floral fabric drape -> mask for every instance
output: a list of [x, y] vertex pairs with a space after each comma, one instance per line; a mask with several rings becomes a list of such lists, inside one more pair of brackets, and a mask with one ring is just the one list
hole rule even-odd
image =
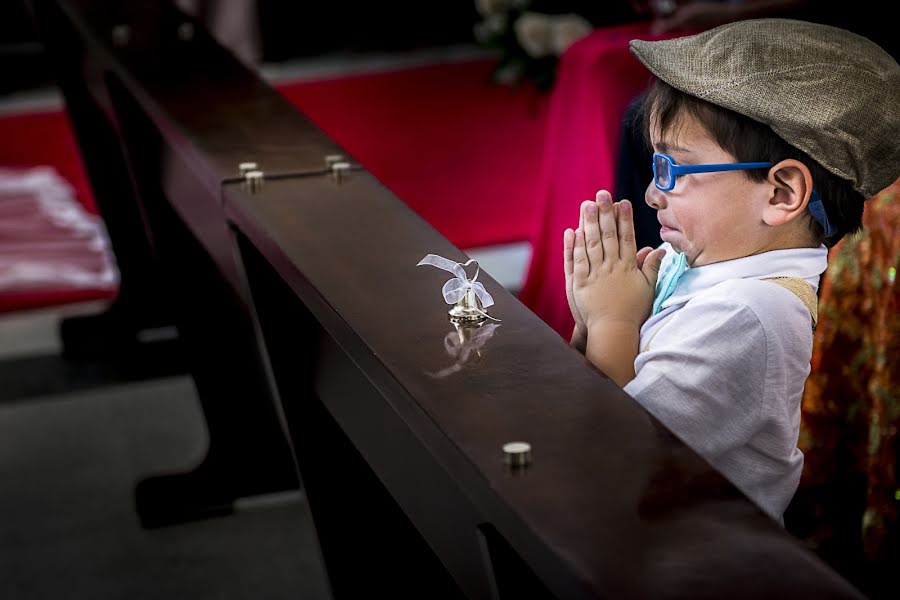
[[800, 447], [807, 456], [798, 499], [806, 504], [810, 523], [802, 537], [827, 554], [859, 555], [857, 560], [875, 562], [898, 560], [900, 491], [897, 475], [900, 420], [900, 338], [900, 317], [896, 278], [900, 260], [900, 180], [866, 203], [863, 233], [843, 240], [831, 250], [820, 296], [818, 328], [815, 333], [811, 372], [803, 397]]

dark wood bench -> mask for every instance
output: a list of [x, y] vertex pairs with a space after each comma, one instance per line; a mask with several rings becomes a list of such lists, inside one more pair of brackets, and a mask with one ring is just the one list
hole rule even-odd
[[[40, 0], [35, 7], [60, 68], [62, 83], [95, 187], [107, 179], [133, 181], [135, 193], [97, 201], [133, 203], [148, 240], [149, 255], [162, 280], [189, 355], [210, 433], [210, 455], [185, 486], [197, 495], [186, 508], [165, 497], [175, 484], [158, 484], [141, 509], [150, 523], [224, 507], [229, 497], [291, 484], [284, 465], [297, 466], [311, 509], [325, 565], [335, 597], [471, 597], [860, 597], [859, 593], [789, 535], [486, 274], [480, 277], [497, 302], [490, 312], [503, 322], [491, 330], [451, 324], [439, 289], [450, 274], [415, 264], [428, 252], [461, 261], [465, 256], [360, 166], [340, 177], [325, 167], [325, 157], [342, 151], [258, 78], [234, 60], [192, 21], [161, 3], [106, 0]], [[505, 462], [502, 445], [513, 440], [530, 442], [533, 455], [529, 465], [514, 468]], [[254, 188], [239, 176], [238, 163], [254, 160], [265, 173], [263, 185]], [[104, 212], [111, 229], [129, 226]], [[104, 133], [103, 145], [90, 137], [95, 128]], [[103, 153], [119, 157], [101, 169]], [[219, 495], [204, 496], [204, 484]]]

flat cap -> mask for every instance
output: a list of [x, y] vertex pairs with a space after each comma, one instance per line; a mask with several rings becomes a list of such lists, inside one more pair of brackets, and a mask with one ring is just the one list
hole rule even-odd
[[631, 40], [630, 51], [658, 78], [684, 92], [769, 125], [784, 140], [808, 154], [829, 171], [852, 182], [855, 188], [868, 199], [900, 177], [900, 66], [885, 50], [866, 38], [840, 28], [790, 19], [750, 19], [727, 24], [690, 36], [654, 42]]

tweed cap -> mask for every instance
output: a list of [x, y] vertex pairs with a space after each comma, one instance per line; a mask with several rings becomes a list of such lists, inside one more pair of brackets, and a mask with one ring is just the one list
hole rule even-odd
[[845, 30], [824, 25], [788, 19], [751, 19], [728, 24], [693, 35], [656, 42], [632, 40], [629, 49], [657, 78], [682, 91], [768, 125], [787, 142], [800, 149], [836, 175], [848, 180], [868, 199], [900, 177], [900, 67], [888, 53], [870, 40]]

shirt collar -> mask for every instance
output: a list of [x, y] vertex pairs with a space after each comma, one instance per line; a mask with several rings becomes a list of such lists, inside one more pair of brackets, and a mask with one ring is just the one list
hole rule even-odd
[[[777, 277], [793, 277], [803, 279], [817, 290], [820, 276], [826, 269], [828, 250], [823, 244], [816, 248], [796, 248], [770, 251], [741, 258], [695, 267], [689, 267], [682, 276], [673, 294], [662, 304], [662, 308], [684, 303], [699, 293], [729, 279], [757, 279]], [[678, 255], [668, 242], [662, 245], [667, 251], [663, 261], [670, 261]], [[661, 264], [661, 273], [665, 265]]]

